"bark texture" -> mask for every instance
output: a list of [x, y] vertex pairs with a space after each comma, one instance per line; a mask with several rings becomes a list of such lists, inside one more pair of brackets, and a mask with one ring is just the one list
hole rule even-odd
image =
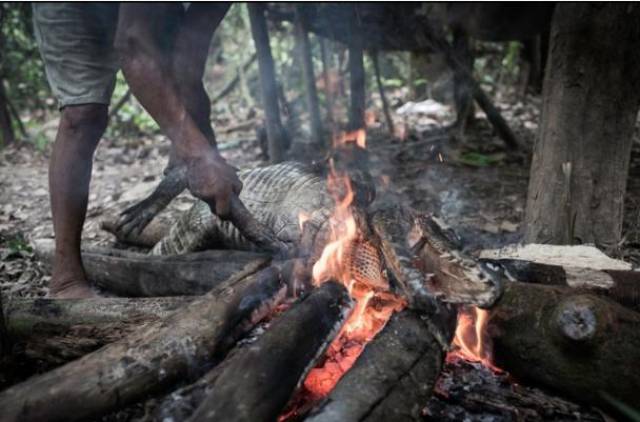
[[36, 361], [46, 366], [59, 365], [83, 356], [107, 344], [121, 339], [147, 323], [166, 317], [172, 312], [192, 301], [192, 297], [171, 297], [169, 298], [149, 298], [139, 299], [117, 298], [75, 299], [30, 299], [20, 298], [12, 299], [5, 308], [8, 333], [12, 341], [11, 352], [16, 359], [24, 358]]
[[[413, 312], [406, 310], [393, 316], [384, 329], [367, 346], [354, 365], [342, 378], [324, 402], [319, 405], [306, 420], [310, 422], [349, 421], [413, 421], [422, 420], [421, 410], [431, 393], [442, 368], [445, 352], [437, 338], [425, 322]], [[453, 329], [444, 336], [451, 337]]]
[[[163, 296], [201, 295], [231, 279], [242, 278], [259, 270], [267, 265], [269, 260], [266, 256], [251, 252], [213, 250], [182, 255], [156, 256], [111, 249], [87, 248], [82, 253], [83, 264], [88, 279], [100, 287], [120, 295], [130, 297], [144, 296], [148, 297]], [[47, 241], [37, 241], [35, 250], [41, 261], [51, 264], [54, 250], [54, 243]]]
[[228, 421], [274, 421], [289, 400], [294, 390], [337, 333], [350, 312], [352, 303], [345, 288], [341, 285], [334, 283], [326, 283], [274, 321], [266, 332], [252, 345], [243, 350], [234, 363], [229, 365], [217, 379], [207, 397], [190, 420], [195, 421], [223, 420]]
[[630, 310], [604, 298], [567, 288], [511, 282], [506, 286], [503, 298], [491, 311], [488, 331], [493, 339], [495, 363], [521, 381], [533, 382], [559, 392], [580, 402], [605, 406], [610, 404], [603, 397], [604, 392], [617, 399], [629, 404], [635, 403], [640, 386], [640, 314]]
[[165, 319], [145, 326], [120, 341], [111, 344], [78, 360], [14, 386], [0, 393], [0, 405], [3, 421], [73, 421], [99, 417], [113, 410], [130, 404], [190, 376], [201, 374], [225, 354], [239, 336], [245, 333], [259, 320], [271, 312], [276, 304], [283, 298], [285, 289], [279, 279], [279, 273], [271, 268], [257, 274], [215, 290], [195, 301], [189, 306]]
[[640, 101], [640, 25], [640, 5], [624, 3], [567, 3], [557, 5], [552, 24], [550, 53], [547, 65], [540, 132], [535, 147], [531, 169], [526, 212], [526, 242], [559, 244], [592, 243], [607, 249], [615, 248], [620, 243], [623, 215], [623, 205], [633, 132]]

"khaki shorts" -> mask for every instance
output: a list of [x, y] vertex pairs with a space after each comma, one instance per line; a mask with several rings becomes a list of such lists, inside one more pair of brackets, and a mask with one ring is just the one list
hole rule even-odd
[[36, 37], [44, 64], [47, 78], [54, 94], [58, 99], [60, 108], [70, 105], [94, 103], [109, 105], [115, 84], [116, 75], [119, 66], [113, 43], [117, 25], [119, 3], [74, 3], [33, 3], [33, 18]]

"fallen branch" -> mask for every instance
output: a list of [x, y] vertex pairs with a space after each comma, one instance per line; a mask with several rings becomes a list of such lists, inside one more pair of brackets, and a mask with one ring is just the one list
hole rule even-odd
[[0, 405], [3, 421], [72, 421], [98, 417], [118, 408], [130, 404], [161, 390], [190, 375], [198, 375], [226, 353], [236, 340], [258, 321], [271, 312], [276, 304], [283, 298], [285, 290], [279, 279], [279, 273], [272, 268], [257, 274], [222, 286], [165, 319], [145, 326], [123, 339], [55, 370], [30, 379], [0, 393]]
[[[268, 265], [269, 257], [254, 252], [212, 250], [181, 255], [155, 256], [119, 250], [85, 249], [82, 254], [83, 265], [88, 279], [100, 287], [120, 295], [130, 297], [143, 296], [147, 297], [164, 296], [200, 295], [225, 282], [232, 278], [243, 278]], [[36, 254], [44, 263], [52, 263], [54, 248], [52, 241], [36, 241], [35, 246]]]
[[271, 421], [275, 420], [289, 400], [294, 390], [337, 333], [351, 310], [352, 303], [345, 288], [341, 285], [334, 283], [326, 283], [273, 322], [269, 328], [254, 344], [242, 351], [232, 364], [228, 365], [211, 387], [210, 392], [190, 420], [196, 421], [215, 420], [236, 421]]

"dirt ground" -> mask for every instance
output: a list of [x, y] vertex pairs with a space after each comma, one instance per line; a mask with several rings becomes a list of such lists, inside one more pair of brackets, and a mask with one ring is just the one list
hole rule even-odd
[[[507, 153], [481, 113], [465, 138], [454, 140], [440, 127], [451, 122], [454, 117], [449, 107], [435, 106], [431, 112], [395, 114], [396, 124], [405, 128], [405, 140], [392, 139], [380, 123], [373, 123], [368, 132], [368, 147], [371, 157], [371, 169], [377, 183], [378, 201], [404, 201], [419, 210], [438, 213], [457, 230], [471, 251], [520, 241], [522, 233], [530, 155], [526, 152]], [[0, 289], [5, 298], [16, 296], [46, 296], [49, 277], [35, 260], [29, 244], [35, 239], [53, 237], [47, 182], [47, 154], [25, 146], [0, 150]], [[82, 241], [89, 243], [110, 244], [115, 240], [99, 228], [100, 221], [108, 215], [113, 215], [145, 196], [159, 181], [166, 163], [169, 143], [161, 136], [140, 136], [133, 139], [104, 139], [95, 156], [88, 212]], [[498, 385], [507, 381], [477, 372], [487, 370], [471, 366], [462, 372], [457, 364], [448, 368], [426, 413], [427, 420], [502, 420], [573, 419], [602, 420], [597, 413], [590, 413], [570, 403], [556, 406], [561, 412], [542, 415], [533, 410], [527, 411], [528, 402], [520, 400], [517, 408], [506, 404], [505, 393], [515, 391], [509, 386], [502, 386], [502, 398], [494, 408], [474, 408], [473, 402], [452, 393], [453, 386], [468, 385], [465, 391], [479, 393], [491, 383]], [[635, 264], [640, 263], [640, 175], [640, 142], [636, 133], [626, 204], [623, 257]], [[236, 132], [218, 137], [223, 155], [234, 165], [241, 168], [265, 164], [252, 128], [246, 132]], [[512, 101], [499, 104], [504, 114], [524, 144], [530, 149], [537, 130], [539, 98], [530, 96], [524, 101]], [[186, 209], [193, 199], [184, 193], [170, 205], [169, 216]], [[538, 390], [518, 387], [525, 397], [538, 397]], [[540, 409], [535, 400], [529, 404], [532, 409]], [[523, 414], [531, 418], [520, 419]]]

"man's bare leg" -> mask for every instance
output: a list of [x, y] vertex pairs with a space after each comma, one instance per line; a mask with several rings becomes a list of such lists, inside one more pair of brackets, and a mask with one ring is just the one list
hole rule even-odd
[[68, 106], [63, 109], [59, 127], [50, 162], [49, 181], [56, 247], [56, 251], [54, 259], [52, 279], [50, 283], [50, 295], [59, 298], [80, 298], [96, 296], [90, 288], [82, 265], [80, 251], [81, 235], [87, 208], [89, 185], [91, 176], [93, 155], [96, 147], [107, 125], [107, 105], [88, 104], [86, 105]]

